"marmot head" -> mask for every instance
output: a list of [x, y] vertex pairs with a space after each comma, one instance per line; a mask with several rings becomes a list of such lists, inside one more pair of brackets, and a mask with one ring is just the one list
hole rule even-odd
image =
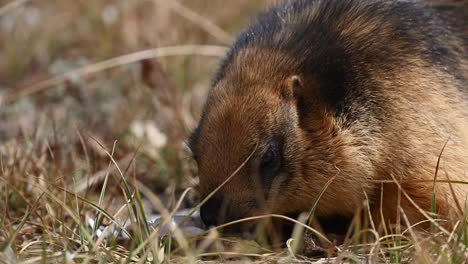
[[[201, 216], [206, 225], [216, 225], [245, 217], [267, 213], [290, 214], [309, 210], [320, 191], [331, 177], [340, 173], [341, 167], [345, 166], [348, 161], [344, 158], [342, 137], [340, 137], [340, 122], [327, 111], [327, 107], [320, 100], [319, 90], [320, 82], [301, 73], [294, 61], [286, 55], [267, 51], [248, 49], [238, 53], [209, 93], [200, 123], [191, 136], [189, 144], [199, 167], [200, 189], [203, 195], [207, 195], [219, 186], [238, 169], [240, 170], [212, 197], [201, 207]], [[348, 189], [346, 193], [353, 193], [349, 189], [356, 188], [357, 197], [362, 193], [360, 183], [336, 187], [336, 183], [321, 199], [322, 207], [319, 211], [333, 210], [337, 205], [333, 203], [338, 201], [351, 208], [338, 211], [341, 213], [351, 210], [358, 200], [353, 197], [344, 197], [343, 190]]]
[[[201, 215], [206, 224], [215, 225], [240, 218], [266, 213], [287, 214], [310, 210], [328, 181], [334, 179], [322, 196], [315, 212], [319, 218], [335, 215], [350, 216], [362, 205], [367, 192], [370, 206], [379, 206], [381, 186], [374, 181], [400, 176], [415, 179], [433, 178], [432, 164], [439, 153], [438, 142], [446, 141], [445, 134], [464, 119], [449, 118], [445, 113], [455, 102], [463, 81], [457, 84], [459, 69], [450, 67], [457, 65], [460, 41], [450, 36], [429, 10], [416, 3], [384, 1], [337, 1], [295, 1], [289, 5], [281, 5], [262, 15], [239, 35], [219, 70], [207, 99], [200, 122], [190, 139], [190, 145], [199, 168], [200, 187], [202, 194], [206, 196], [222, 184], [232, 173], [237, 172], [201, 209]], [[431, 202], [430, 187], [418, 184], [406, 187], [414, 199], [424, 208]], [[386, 187], [386, 209], [394, 206], [393, 187]], [[461, 101], [458, 107], [461, 114], [464, 105]], [[417, 32], [414, 28], [426, 29]], [[442, 128], [450, 123], [452, 127]]]

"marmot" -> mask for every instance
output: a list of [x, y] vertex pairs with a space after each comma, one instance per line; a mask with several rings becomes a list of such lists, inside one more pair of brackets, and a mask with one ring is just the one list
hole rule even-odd
[[[438, 216], [447, 219], [465, 210], [468, 185], [455, 183], [447, 184], [448, 180], [468, 182], [468, 54], [466, 26], [468, 19], [466, 9], [458, 8], [461, 19], [455, 19], [427, 3], [410, 0], [294, 0], [272, 7], [241, 32], [216, 73], [199, 122], [188, 142], [199, 168], [200, 190], [205, 195], [209, 194], [243, 164], [242, 168], [212, 197], [201, 208], [201, 216], [206, 225], [216, 225], [241, 218], [268, 213], [288, 215], [303, 211], [309, 211], [327, 182], [335, 177], [321, 198], [315, 212], [318, 217], [349, 217], [362, 207], [367, 195], [374, 220], [396, 223], [399, 203], [412, 225], [426, 218], [417, 207], [428, 213], [431, 209], [433, 188], [436, 192], [436, 205]], [[396, 181], [411, 199], [400, 193]], [[433, 187], [437, 169], [437, 184]]]

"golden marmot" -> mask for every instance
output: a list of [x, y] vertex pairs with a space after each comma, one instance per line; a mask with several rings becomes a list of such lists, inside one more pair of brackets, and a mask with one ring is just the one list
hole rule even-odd
[[[350, 217], [362, 206], [367, 194], [373, 215], [379, 220], [381, 206], [386, 221], [395, 223], [398, 209], [398, 183], [420, 209], [430, 212], [434, 177], [438, 168], [436, 190], [437, 213], [445, 219], [465, 209], [468, 184], [447, 184], [447, 180], [468, 182], [468, 54], [466, 26], [468, 19], [466, 9], [458, 8], [459, 19], [424, 2], [407, 0], [295, 0], [276, 6], [261, 15], [239, 35], [216, 74], [199, 123], [190, 138], [189, 145], [198, 164], [201, 192], [207, 195], [223, 182], [245, 161], [244, 165], [201, 209], [201, 216], [206, 225], [215, 225], [245, 217], [267, 213], [286, 214], [309, 211], [326, 182], [336, 176], [321, 198], [315, 213], [319, 217]], [[412, 224], [426, 217], [402, 193], [400, 204]]]

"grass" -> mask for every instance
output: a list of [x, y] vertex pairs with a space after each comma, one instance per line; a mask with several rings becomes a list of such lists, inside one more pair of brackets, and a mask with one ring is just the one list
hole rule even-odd
[[[310, 235], [321, 236], [320, 226], [315, 226], [314, 215], [317, 202], [313, 203], [308, 215], [298, 220], [278, 215], [257, 216], [227, 224], [271, 218], [295, 222], [295, 231], [284, 247], [278, 249], [267, 243], [221, 236], [220, 227], [193, 234], [172, 222], [179, 209], [192, 209], [191, 214], [203, 204], [195, 189], [197, 182], [196, 168], [185, 145], [187, 134], [196, 124], [213, 72], [235, 34], [257, 11], [273, 2], [269, 0], [256, 1], [242, 0], [228, 2], [217, 0], [165, 1], [161, 0], [133, 1], [59, 1], [0, 1], [0, 263], [175, 263], [225, 261], [264, 263], [277, 262], [304, 262], [318, 260], [300, 248], [314, 242]], [[418, 223], [407, 229], [389, 226], [379, 229], [370, 215], [368, 203], [357, 211], [343, 245], [336, 245], [330, 240], [321, 253], [332, 257], [332, 262], [360, 262], [367, 258], [370, 262], [421, 263], [464, 263], [468, 257], [467, 205], [458, 205], [464, 214], [447, 229], [430, 213], [426, 220], [433, 226], [429, 234], [417, 230]], [[161, 216], [160, 225], [149, 222], [150, 218], [156, 213]], [[400, 211], [401, 223], [408, 224], [405, 212]]]

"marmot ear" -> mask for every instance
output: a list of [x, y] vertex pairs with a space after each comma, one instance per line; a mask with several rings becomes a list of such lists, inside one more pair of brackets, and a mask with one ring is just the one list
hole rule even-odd
[[305, 84], [305, 79], [299, 75], [292, 75], [286, 79], [285, 85], [286, 89], [284, 89], [288, 95], [287, 97], [295, 108], [299, 122], [299, 126], [309, 129], [315, 129], [315, 125], [316, 121], [318, 115], [313, 112], [318, 110], [317, 97], [317, 84], [313, 81], [306, 80], [308, 81]]
[[304, 87], [303, 82], [300, 76], [298, 75], [292, 75], [286, 79], [285, 86], [283, 93], [286, 98], [292, 98], [296, 97], [300, 94]]

